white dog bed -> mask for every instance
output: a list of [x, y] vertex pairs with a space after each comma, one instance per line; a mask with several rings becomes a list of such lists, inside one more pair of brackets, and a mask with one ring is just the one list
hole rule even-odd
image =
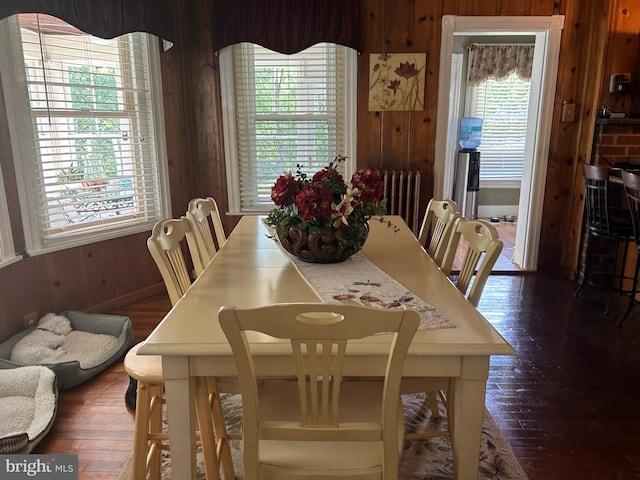
[[0, 453], [5, 454], [29, 453], [48, 432], [56, 416], [58, 390], [56, 386], [56, 377], [52, 370], [43, 366], [27, 366], [10, 369], [0, 369], [0, 428]]
[[[56, 375], [59, 390], [63, 390], [73, 387], [86, 381], [112, 364], [126, 352], [135, 343], [131, 323], [128, 317], [87, 313], [74, 311], [67, 311], [59, 314], [69, 319], [71, 331], [54, 327], [47, 327], [52, 333], [37, 327], [31, 327], [13, 336], [0, 344], [0, 368], [15, 368], [36, 362], [50, 368]], [[36, 333], [29, 338], [40, 338], [44, 344], [48, 342], [47, 350], [56, 349], [47, 353], [32, 347], [31, 353], [37, 360], [31, 361], [23, 355], [18, 357], [21, 361], [12, 360], [12, 352], [17, 343], [34, 332]], [[52, 338], [62, 339], [56, 343]], [[37, 355], [41, 356], [38, 362]]]

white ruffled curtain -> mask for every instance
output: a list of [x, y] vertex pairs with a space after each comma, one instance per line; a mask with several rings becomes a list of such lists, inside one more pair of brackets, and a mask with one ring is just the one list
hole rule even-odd
[[471, 65], [469, 73], [469, 85], [476, 85], [490, 78], [499, 79], [505, 78], [513, 72], [517, 74], [520, 79], [531, 79], [534, 45], [473, 45]]

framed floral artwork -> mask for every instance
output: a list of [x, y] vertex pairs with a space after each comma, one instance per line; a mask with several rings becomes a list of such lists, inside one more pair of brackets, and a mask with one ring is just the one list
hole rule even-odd
[[424, 93], [425, 81], [426, 53], [387, 53], [385, 54], [370, 54], [369, 89], [369, 111], [419, 111], [424, 109]]

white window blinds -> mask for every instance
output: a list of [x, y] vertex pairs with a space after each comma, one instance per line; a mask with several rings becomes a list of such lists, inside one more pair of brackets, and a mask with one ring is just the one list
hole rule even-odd
[[529, 99], [530, 81], [518, 78], [516, 74], [512, 72], [506, 79], [500, 80], [490, 79], [483, 81], [470, 89], [472, 94], [468, 115], [483, 118], [481, 143], [478, 149], [481, 153], [480, 180], [505, 181], [520, 181], [522, 177]]
[[230, 188], [230, 210], [237, 212], [259, 212], [274, 208], [270, 197], [271, 189], [277, 177], [287, 171], [295, 172], [298, 164], [306, 172], [312, 173], [324, 167], [338, 154], [347, 154], [347, 91], [346, 66], [347, 48], [330, 44], [318, 44], [296, 54], [286, 56], [253, 44], [244, 43], [224, 49], [221, 53], [223, 76], [223, 102], [233, 102], [225, 107], [226, 155]]
[[38, 15], [27, 23], [19, 15], [11, 18], [3, 27], [12, 47], [12, 53], [5, 61], [14, 67], [2, 75], [13, 75], [16, 80], [7, 79], [4, 84], [16, 84], [12, 123], [20, 130], [11, 133], [15, 159], [25, 159], [18, 169], [27, 187], [23, 211], [30, 228], [30, 249], [37, 251], [65, 245], [71, 237], [104, 236], [107, 231], [119, 231], [124, 234], [134, 229], [148, 228], [162, 216], [163, 197], [158, 165], [164, 150], [159, 146], [154, 119], [159, 103], [154, 101], [150, 55], [149, 34], [134, 33], [107, 40], [88, 35], [53, 17]]

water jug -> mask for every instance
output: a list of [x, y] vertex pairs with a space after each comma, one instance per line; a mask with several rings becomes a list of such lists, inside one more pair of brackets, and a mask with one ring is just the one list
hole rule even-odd
[[482, 118], [476, 117], [463, 117], [461, 121], [460, 138], [460, 146], [464, 149], [475, 149], [479, 146], [481, 141], [482, 125], [483, 121]]

